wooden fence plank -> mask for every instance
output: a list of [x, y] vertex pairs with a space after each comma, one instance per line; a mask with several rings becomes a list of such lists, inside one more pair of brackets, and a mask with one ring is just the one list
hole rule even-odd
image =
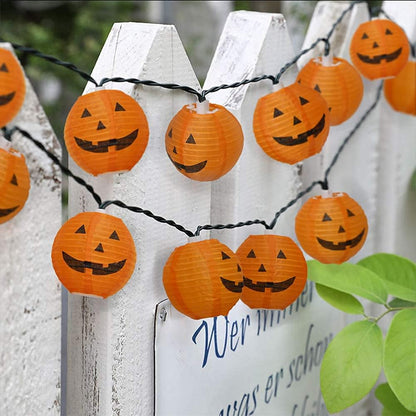
[[[187, 237], [175, 229], [146, 217], [117, 208], [110, 207], [107, 211], [121, 217], [131, 231], [136, 244], [138, 258], [135, 272], [126, 286], [119, 293], [104, 301], [77, 296], [69, 296], [68, 391], [68, 416], [92, 415], [150, 415], [153, 409], [153, 316], [156, 304], [166, 297], [162, 284], [162, 270], [166, 260], [175, 247], [187, 242]], [[173, 219], [191, 229], [195, 229], [197, 225], [209, 222], [210, 208], [210, 184], [193, 181], [178, 173], [169, 160], [164, 149], [164, 135], [170, 119], [184, 104], [195, 101], [192, 95], [179, 91], [172, 91], [156, 87], [136, 87], [127, 83], [114, 83], [111, 87], [122, 90], [135, 98], [142, 107], [148, 119], [150, 132], [149, 144], [141, 160], [130, 172], [93, 178], [83, 173], [71, 163], [72, 168], [100, 190], [105, 199], [118, 198], [132, 205], [138, 205], [166, 218]], [[116, 23], [110, 33], [96, 64], [92, 76], [97, 79], [113, 76], [134, 77], [168, 83], [175, 83], [200, 88], [174, 27], [159, 25], [132, 23]], [[76, 184], [70, 183], [70, 217], [81, 210], [92, 210], [96, 209], [91, 197]], [[84, 93], [92, 91], [92, 86], [88, 85]]]
[[[14, 133], [11, 145], [25, 155], [31, 178], [31, 187], [29, 197], [22, 211], [10, 221], [0, 225], [0, 261], [1, 267], [0, 276], [1, 286], [0, 313], [1, 317], [0, 334], [0, 414], [5, 416], [24, 415], [60, 415], [61, 357], [61, 291], [50, 261], [50, 252], [54, 237], [61, 225], [61, 172], [48, 157], [20, 134]], [[43, 143], [47, 149], [60, 157], [60, 146], [28, 79], [26, 79], [26, 97], [20, 112], [8, 127], [15, 125], [29, 132]], [[12, 50], [9, 44], [1, 42], [0, 47]]]

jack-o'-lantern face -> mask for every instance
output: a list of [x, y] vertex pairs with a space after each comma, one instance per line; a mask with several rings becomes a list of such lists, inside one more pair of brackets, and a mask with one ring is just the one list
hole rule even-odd
[[14, 217], [23, 207], [28, 197], [30, 186], [30, 178], [28, 169], [23, 155], [13, 149], [7, 150], [0, 148], [0, 224], [4, 223]]
[[227, 110], [222, 106], [210, 103], [208, 112], [204, 114], [197, 113], [195, 104], [184, 106], [172, 119], [168, 127], [165, 138], [166, 151], [169, 158], [179, 172], [191, 179], [202, 181], [210, 181], [215, 180], [227, 173], [236, 163], [243, 149], [243, 135], [241, 127], [237, 119]]
[[143, 154], [148, 142], [149, 131], [147, 121], [144, 112], [135, 100], [120, 90], [99, 90], [79, 97], [71, 109], [66, 121], [64, 135], [68, 151], [76, 163], [87, 172], [96, 175], [108, 172], [125, 171], [130, 170], [139, 160]]
[[237, 254], [241, 262], [244, 278], [244, 285], [241, 300], [252, 308], [277, 309], [283, 309], [292, 304], [302, 292], [307, 280], [307, 265], [301, 250], [289, 237], [273, 235], [250, 235], [237, 250]]
[[367, 236], [368, 228], [367, 219], [364, 212], [358, 203], [345, 193], [334, 193], [328, 197], [316, 196], [308, 200], [299, 211], [296, 217], [295, 228], [297, 237], [302, 248], [312, 257], [323, 263], [341, 263], [346, 261], [358, 252], [363, 245]]
[[407, 37], [402, 28], [390, 20], [384, 19], [374, 19], [360, 25], [354, 34], [351, 41], [350, 48], [350, 54], [351, 60], [354, 65], [361, 73], [365, 77], [371, 79], [383, 78], [396, 76], [402, 69], [407, 62], [410, 49]]
[[319, 152], [325, 142], [329, 132], [329, 113], [327, 104], [318, 92], [305, 86], [296, 83], [259, 98], [254, 114], [253, 123], [253, 129], [258, 143], [269, 156], [284, 163], [294, 164]]
[[320, 93], [327, 103], [329, 108], [329, 119], [330, 125], [336, 125], [340, 124], [352, 116], [361, 102], [363, 94], [363, 83], [360, 75], [356, 69], [343, 58], [333, 57], [331, 64], [326, 64], [323, 57], [312, 59], [305, 65], [299, 73], [296, 81]]
[[20, 65], [13, 53], [5, 49], [0, 49], [0, 127], [4, 126], [14, 118], [20, 109], [24, 101], [26, 88], [24, 74]]
[[101, 212], [85, 212], [77, 215], [66, 222], [56, 235], [52, 250], [52, 260], [55, 271], [62, 284], [72, 293], [105, 298], [115, 293], [123, 287], [129, 279], [134, 270], [136, 258], [134, 242], [129, 231], [121, 219]]
[[232, 307], [240, 298], [243, 286], [243, 277], [238, 257], [225, 245], [214, 239], [197, 242], [189, 243], [174, 250], [165, 265], [163, 275], [163, 283], [167, 294], [173, 306], [182, 313], [194, 319], [200, 319], [222, 315], [226, 315]]

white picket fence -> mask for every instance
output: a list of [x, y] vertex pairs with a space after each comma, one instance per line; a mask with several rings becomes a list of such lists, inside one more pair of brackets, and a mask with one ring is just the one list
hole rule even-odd
[[[173, 249], [188, 242], [188, 238], [173, 228], [144, 216], [112, 206], [106, 211], [122, 218], [133, 235], [138, 253], [135, 274], [120, 292], [105, 301], [63, 293], [64, 314], [62, 356], [66, 359], [61, 368], [61, 299], [58, 281], [51, 267], [50, 252], [53, 239], [61, 224], [60, 171], [37, 149], [16, 133], [12, 144], [27, 156], [32, 180], [30, 196], [25, 208], [15, 219], [1, 226], [0, 253], [1, 270], [0, 381], [0, 415], [132, 416], [153, 414], [156, 406], [158, 416], [181, 416], [188, 414], [186, 401], [180, 413], [162, 412], [164, 400], [163, 382], [155, 381], [155, 364], [162, 378], [165, 370], [154, 356], [155, 327], [162, 334], [158, 304], [166, 298], [162, 283], [163, 266]], [[323, 178], [323, 173], [342, 141], [374, 100], [378, 82], [364, 80], [365, 94], [361, 106], [352, 118], [340, 126], [332, 128], [323, 152], [294, 167], [279, 163], [269, 158], [257, 145], [252, 130], [252, 118], [257, 99], [273, 90], [269, 81], [219, 91], [209, 95], [208, 100], [226, 106], [240, 121], [245, 137], [244, 150], [236, 166], [224, 177], [211, 183], [192, 181], [176, 172], [165, 153], [164, 136], [169, 121], [182, 106], [195, 100], [189, 93], [123, 83], [106, 84], [106, 88], [120, 89], [135, 98], [146, 113], [150, 130], [149, 143], [142, 160], [128, 173], [90, 177], [70, 161], [70, 169], [91, 183], [103, 199], [120, 199], [129, 204], [139, 206], [194, 230], [198, 225], [236, 222], [259, 218], [269, 221], [277, 211], [314, 180]], [[383, 99], [349, 142], [329, 178], [331, 190], [347, 192], [364, 207], [370, 226], [366, 244], [354, 260], [378, 251], [394, 252], [416, 260], [415, 206], [416, 195], [409, 191], [409, 180], [416, 166], [416, 118], [394, 112]], [[139, 23], [115, 23], [100, 54], [92, 74], [95, 79], [117, 76], [200, 87], [174, 26]], [[295, 55], [283, 15], [238, 11], [229, 15], [205, 81], [204, 88], [265, 74], [275, 74]], [[28, 92], [23, 109], [13, 123], [29, 131], [57, 155], [60, 151], [56, 139], [28, 82]], [[308, 47], [316, 38], [325, 36], [349, 2], [318, 2], [303, 47]], [[360, 3], [347, 15], [334, 33], [330, 43], [334, 54], [347, 59], [350, 39], [358, 25], [368, 19], [367, 7]], [[385, 1], [382, 8], [404, 28], [410, 40], [416, 41], [416, 2]], [[320, 331], [339, 330], [345, 321], [341, 314], [335, 312], [314, 296], [314, 327]], [[230, 230], [202, 232], [202, 238], [217, 238], [235, 251], [247, 235], [264, 233], [263, 227], [255, 225]], [[98, 208], [88, 192], [70, 179], [69, 186], [69, 215]], [[281, 216], [274, 231], [294, 238], [294, 218], [299, 207], [298, 203]], [[381, 414], [375, 401], [367, 399], [341, 414], [359, 416]], [[301, 415], [300, 408], [289, 413], [286, 396], [280, 396], [264, 414], [259, 410], [253, 414]], [[297, 334], [299, 328], [308, 328], [311, 316], [298, 314], [285, 326], [287, 333]], [[296, 400], [319, 388], [319, 371], [315, 371], [304, 381]], [[278, 328], [276, 335], [285, 344], [281, 354], [298, 350], [300, 335], [286, 336]], [[169, 309], [167, 318], [184, 327], [198, 323]], [[297, 70], [294, 66], [281, 79], [287, 85], [295, 80]], [[318, 47], [299, 61], [299, 67], [322, 52]], [[197, 376], [188, 400], [199, 393]], [[171, 354], [181, 340], [173, 333]], [[94, 86], [88, 83], [83, 93], [91, 92]]]

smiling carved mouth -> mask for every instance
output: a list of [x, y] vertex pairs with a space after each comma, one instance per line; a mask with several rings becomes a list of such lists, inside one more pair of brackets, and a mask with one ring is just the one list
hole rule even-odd
[[172, 159], [168, 152], [168, 157], [178, 170], [183, 170], [187, 173], [196, 173], [200, 171], [206, 166], [207, 162], [207, 160], [204, 161], [194, 165], [184, 165], [177, 162]]
[[244, 281], [244, 286], [255, 291], [261, 292], [265, 292], [266, 288], [270, 288], [272, 293], [273, 292], [278, 292], [283, 291], [289, 288], [293, 283], [296, 277], [295, 276], [291, 277], [291, 278], [281, 282], [259, 282], [255, 283], [250, 279], [243, 277]]
[[365, 232], [364, 228], [361, 233], [354, 238], [352, 239], [337, 243], [334, 243], [330, 241], [324, 240], [318, 237], [317, 236], [317, 240], [321, 246], [327, 249], [332, 250], [338, 251], [342, 250], [346, 250], [347, 247], [352, 248], [359, 244]]
[[5, 95], [0, 95], [0, 105], [5, 105], [9, 103], [14, 97], [15, 96], [15, 92], [12, 92], [12, 93]]
[[244, 282], [236, 282], [225, 279], [222, 277], [220, 277], [222, 282], [226, 289], [232, 292], [237, 293], [241, 293], [244, 285]]
[[321, 133], [324, 128], [325, 124], [325, 115], [324, 113], [320, 120], [314, 127], [307, 131], [298, 135], [297, 138], [293, 138], [293, 136], [281, 137], [273, 137], [275, 141], [282, 145], [287, 146], [293, 146], [305, 143], [310, 136], [318, 137], [316, 136]]
[[383, 59], [387, 61], [385, 62], [390, 62], [398, 58], [402, 51], [402, 48], [398, 49], [392, 53], [388, 54], [377, 55], [372, 58], [370, 56], [357, 53], [358, 58], [365, 63], [372, 64], [379, 64]]
[[83, 140], [75, 136], [74, 138], [78, 146], [84, 150], [89, 152], [98, 153], [107, 153], [112, 145], [118, 150], [122, 150], [129, 146], [134, 142], [137, 137], [138, 133], [138, 128], [129, 134], [121, 138], [115, 138], [99, 142], [95, 146], [92, 141]]
[[16, 206], [11, 208], [5, 209], [0, 209], [0, 217], [6, 216], [15, 211], [19, 206]]
[[107, 267], [103, 267], [103, 264], [86, 261], [82, 261], [78, 260], [64, 252], [62, 252], [63, 258], [65, 262], [69, 267], [78, 272], [84, 273], [86, 268], [91, 269], [93, 275], [107, 275], [111, 274], [116, 273], [122, 269], [126, 263], [126, 259], [119, 262], [110, 263]]

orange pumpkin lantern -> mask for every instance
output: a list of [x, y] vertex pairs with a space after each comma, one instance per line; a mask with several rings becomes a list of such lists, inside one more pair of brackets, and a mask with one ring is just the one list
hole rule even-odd
[[297, 81], [303, 85], [314, 89], [320, 93], [327, 103], [329, 110], [329, 119], [330, 125], [336, 125], [340, 124], [352, 116], [361, 102], [363, 95], [363, 84], [360, 75], [354, 67], [342, 58], [334, 57], [327, 63], [327, 58], [319, 58], [311, 59], [302, 69], [298, 74]]
[[241, 300], [252, 308], [277, 309], [284, 309], [296, 300], [301, 293], [306, 283], [307, 277], [307, 265], [301, 250], [289, 237], [273, 235], [250, 235], [237, 250], [244, 276], [244, 285]]
[[67, 149], [74, 161], [84, 170], [94, 175], [98, 175], [107, 172], [128, 171], [137, 163], [143, 154], [148, 142], [149, 131], [146, 116], [137, 102], [131, 97], [119, 90], [108, 90], [102, 89], [79, 97], [69, 112], [65, 125], [64, 136]]
[[28, 169], [26, 165], [25, 158], [22, 154], [11, 148], [8, 150], [0, 147], [0, 224], [4, 223], [14, 217], [23, 207], [28, 197], [30, 186], [30, 177]]
[[384, 91], [385, 97], [394, 110], [412, 115], [416, 115], [416, 60], [409, 60], [403, 69], [395, 78], [389, 79], [384, 82]]
[[19, 62], [18, 62], [13, 53], [5, 49], [0, 49], [0, 127], [4, 126], [12, 120], [18, 113], [24, 101], [26, 89], [24, 74]]
[[309, 199], [302, 207], [296, 216], [295, 227], [296, 234], [300, 244], [307, 254], [323, 263], [341, 263], [346, 261], [358, 252], [363, 245], [367, 236], [368, 228], [367, 219], [363, 210], [357, 202], [345, 193], [333, 193], [326, 196], [316, 196]]
[[55, 271], [60, 281], [71, 293], [104, 298], [113, 295], [125, 285], [134, 271], [136, 259], [136, 254], [134, 242], [129, 231], [121, 219], [104, 213], [98, 212], [84, 212], [77, 215], [66, 222], [57, 233], [52, 248], [52, 260]]
[[238, 258], [235, 253], [225, 245], [214, 239], [189, 243], [175, 249], [170, 256], [165, 265], [163, 273], [163, 283], [168, 297], [175, 308], [182, 313], [194, 319], [200, 319], [222, 315], [226, 315], [240, 297], [243, 285], [243, 277]]
[[308, 87], [295, 83], [289, 86], [262, 97], [258, 101], [254, 114], [253, 123], [253, 129], [257, 142], [270, 157], [285, 163], [294, 164], [319, 152], [326, 141], [329, 131], [329, 113], [327, 104], [319, 93]]
[[168, 126], [165, 138], [166, 151], [169, 158], [179, 172], [191, 179], [199, 181], [210, 181], [215, 180], [227, 173], [236, 163], [243, 149], [243, 135], [241, 127], [238, 121], [225, 107], [216, 104], [208, 103], [208, 111], [199, 111], [197, 104], [193, 103], [185, 106], [175, 115]]
[[371, 80], [380, 78], [393, 77], [397, 75], [402, 70], [408, 59], [410, 49], [407, 36], [401, 27], [392, 21], [385, 19], [375, 19], [370, 21], [363, 23], [358, 27], [352, 38], [350, 45], [350, 56], [353, 64], [363, 76]]

